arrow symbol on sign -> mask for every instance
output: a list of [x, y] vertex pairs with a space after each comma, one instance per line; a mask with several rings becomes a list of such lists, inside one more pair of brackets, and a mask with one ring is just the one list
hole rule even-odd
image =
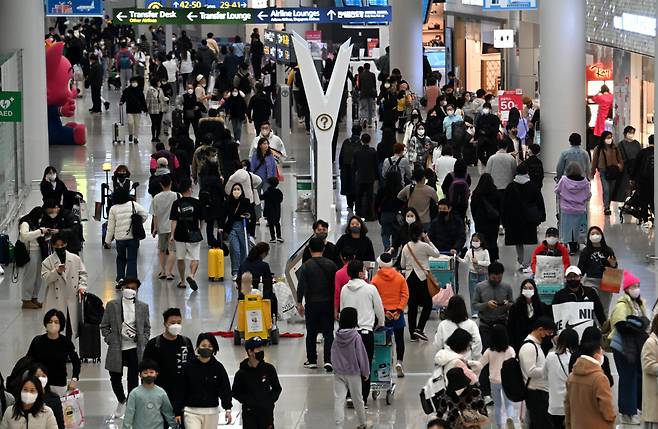
[[267, 13], [265, 13], [262, 11], [260, 11], [257, 16], [259, 19], [259, 20], [263, 21], [264, 19], [268, 17]]
[[187, 15], [188, 20], [192, 22], [194, 19], [198, 17], [198, 15], [196, 15], [192, 12], [189, 12]]
[[242, 8], [246, 8], [247, 7], [247, 3], [246, 2], [242, 2], [241, 5]]
[[179, 2], [175, 2], [173, 4], [172, 2], [172, 6], [175, 8], [178, 8], [179, 6]]
[[336, 12], [332, 9], [327, 12], [327, 16], [329, 17], [331, 21], [333, 21], [336, 15]]
[[116, 16], [117, 19], [121, 22], [123, 22], [123, 19], [127, 17], [127, 16], [122, 13], [124, 12], [119, 12]]

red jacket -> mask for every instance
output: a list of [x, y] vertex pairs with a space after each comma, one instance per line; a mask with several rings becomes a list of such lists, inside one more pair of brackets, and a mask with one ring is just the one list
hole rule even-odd
[[544, 239], [534, 250], [532, 254], [531, 264], [532, 272], [536, 274], [536, 269], [537, 255], [549, 256], [560, 256], [561, 254], [565, 271], [571, 265], [569, 253], [567, 247], [560, 242], [556, 243], [555, 249], [549, 254], [548, 245]]

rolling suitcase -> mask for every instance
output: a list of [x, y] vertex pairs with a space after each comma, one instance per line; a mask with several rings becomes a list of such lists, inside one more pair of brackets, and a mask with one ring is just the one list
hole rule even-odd
[[224, 251], [220, 248], [211, 248], [208, 252], [208, 277], [210, 281], [222, 281], [224, 277]]
[[123, 107], [121, 104], [119, 107], [119, 122], [115, 122], [113, 125], [113, 144], [120, 144], [125, 142], [125, 138], [126, 134], [125, 129], [123, 113]]
[[102, 300], [93, 294], [87, 293], [82, 298], [80, 302], [79, 349], [79, 357], [85, 362], [99, 363], [101, 358], [101, 350], [100, 329], [99, 325], [103, 317], [104, 310]]

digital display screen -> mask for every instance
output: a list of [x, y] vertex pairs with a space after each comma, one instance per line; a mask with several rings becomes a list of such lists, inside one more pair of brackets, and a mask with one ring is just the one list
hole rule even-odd
[[446, 65], [446, 57], [445, 50], [441, 52], [426, 52], [427, 57], [430, 65], [433, 71], [440, 70], [444, 70]]

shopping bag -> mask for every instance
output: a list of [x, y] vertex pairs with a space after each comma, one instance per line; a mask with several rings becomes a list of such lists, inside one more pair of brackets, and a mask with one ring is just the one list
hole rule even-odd
[[77, 390], [72, 392], [61, 398], [65, 427], [67, 429], [76, 429], [83, 428], [85, 424], [84, 403], [84, 394]]
[[277, 300], [277, 319], [282, 321], [289, 320], [296, 312], [296, 301], [289, 286], [283, 282], [276, 282], [273, 286], [273, 290]]
[[619, 293], [623, 279], [624, 270], [614, 268], [606, 267], [603, 274], [600, 285], [600, 291], [604, 292], [615, 293]]
[[432, 301], [434, 309], [435, 308], [439, 307], [443, 308], [447, 307], [449, 301], [454, 295], [453, 289], [451, 284], [447, 284], [445, 288], [440, 289], [438, 293], [432, 297]]

